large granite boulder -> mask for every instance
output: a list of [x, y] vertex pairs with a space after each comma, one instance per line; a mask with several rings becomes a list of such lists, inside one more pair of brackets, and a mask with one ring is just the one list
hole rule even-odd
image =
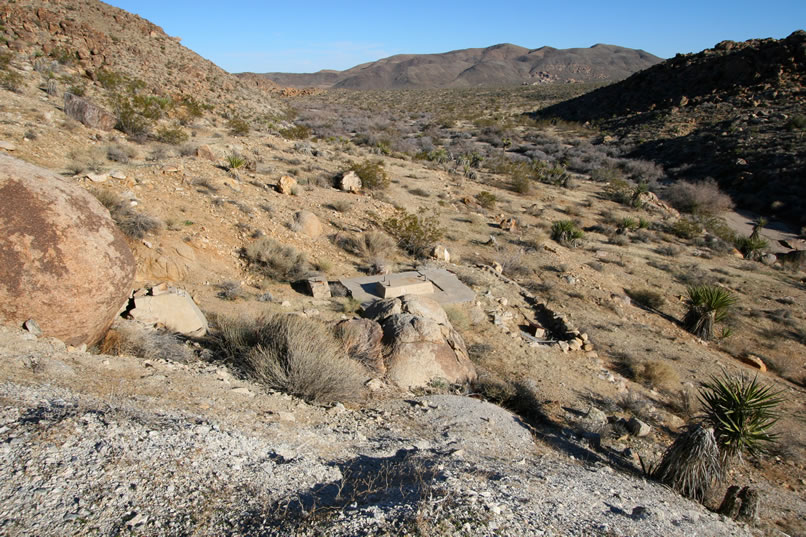
[[135, 272], [135, 261], [129, 247], [105, 208], [88, 192], [65, 181], [53, 172], [5, 155], [0, 154], [0, 323], [20, 325], [28, 319], [36, 319], [45, 336], [56, 337], [71, 345], [93, 344], [101, 338], [130, 295]]
[[101, 107], [93, 103], [88, 100], [68, 92], [64, 96], [64, 110], [65, 114], [89, 127], [108, 131], [113, 129], [117, 122], [116, 117]]
[[411, 295], [378, 301], [366, 309], [365, 315], [381, 324], [383, 331], [383, 343], [389, 348], [385, 360], [387, 378], [404, 389], [427, 386], [432, 382], [439, 379], [452, 383], [462, 384], [476, 379], [475, 367], [469, 359], [463, 338], [452, 326], [444, 310], [436, 301], [428, 297]]
[[135, 296], [133, 303], [134, 307], [128, 312], [131, 318], [147, 325], [164, 328], [183, 335], [200, 337], [207, 333], [209, 326], [206, 318], [190, 296], [184, 290], [172, 288], [164, 292], [157, 294], [152, 291], [152, 295]]

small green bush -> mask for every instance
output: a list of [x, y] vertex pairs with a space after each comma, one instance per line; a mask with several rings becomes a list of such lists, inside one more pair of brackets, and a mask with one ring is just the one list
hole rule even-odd
[[284, 245], [270, 238], [264, 237], [243, 248], [241, 254], [252, 269], [266, 277], [280, 281], [296, 281], [305, 277], [310, 273], [311, 269], [305, 254], [292, 247]]
[[291, 140], [302, 140], [310, 138], [312, 133], [310, 128], [304, 125], [293, 125], [295, 126], [279, 130], [279, 134], [285, 138]]
[[494, 209], [497, 199], [495, 195], [487, 191], [480, 191], [475, 197], [480, 206], [486, 209]]
[[740, 251], [745, 258], [750, 259], [756, 259], [762, 251], [768, 247], [768, 243], [764, 238], [748, 236], [749, 237], [738, 237], [733, 245]]
[[565, 220], [554, 222], [551, 229], [551, 238], [557, 242], [566, 246], [574, 247], [578, 245], [580, 241], [584, 236], [584, 233], [573, 220]]
[[794, 114], [787, 123], [787, 128], [790, 130], [802, 130], [806, 129], [806, 115], [802, 114]]
[[698, 220], [690, 218], [680, 218], [669, 227], [669, 231], [673, 234], [681, 238], [688, 239], [692, 239], [703, 234], [703, 226]]
[[420, 214], [410, 213], [403, 209], [398, 209], [397, 214], [383, 222], [384, 229], [398, 241], [399, 246], [413, 255], [419, 257], [427, 255], [430, 251], [443, 236], [444, 232], [435, 213], [428, 215], [424, 214], [424, 209], [420, 209]]
[[0, 73], [0, 87], [6, 90], [14, 92], [18, 92], [23, 84], [23, 80], [22, 76], [15, 72], [9, 71]]
[[188, 133], [183, 129], [179, 127], [162, 127], [156, 131], [156, 138], [158, 141], [172, 145], [178, 145], [185, 142], [189, 139]]
[[349, 170], [353, 171], [358, 175], [362, 182], [362, 186], [369, 189], [383, 189], [389, 186], [390, 180], [386, 171], [382, 160], [365, 160], [360, 163], [351, 163]]
[[246, 136], [250, 131], [250, 126], [248, 122], [240, 118], [233, 118], [228, 121], [228, 127], [232, 135], [237, 136]]
[[688, 287], [687, 310], [683, 323], [687, 330], [705, 341], [713, 340], [714, 334], [714, 325], [724, 320], [727, 316], [731, 307], [735, 304], [736, 298], [728, 291], [721, 287], [709, 285], [698, 285]]

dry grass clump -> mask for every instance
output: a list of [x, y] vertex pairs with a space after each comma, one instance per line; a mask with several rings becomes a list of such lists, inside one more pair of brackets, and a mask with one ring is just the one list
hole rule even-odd
[[292, 247], [284, 245], [270, 238], [264, 237], [241, 249], [241, 255], [249, 264], [251, 268], [268, 278], [280, 281], [295, 281], [303, 278], [311, 272], [311, 268], [304, 253], [299, 251]]
[[339, 238], [338, 243], [345, 250], [355, 255], [368, 260], [376, 259], [388, 255], [395, 247], [394, 240], [386, 234], [378, 231], [368, 231], [356, 236], [350, 236]]
[[150, 360], [161, 359], [184, 363], [192, 361], [196, 358], [192, 350], [179, 340], [175, 334], [165, 331], [160, 331], [148, 328], [134, 321], [127, 321], [121, 319], [109, 330], [99, 346], [100, 353], [111, 355], [131, 355]]
[[218, 332], [216, 341], [222, 356], [269, 389], [281, 391], [301, 398], [309, 402], [326, 402], [355, 400], [361, 397], [364, 383], [368, 376], [365, 370], [356, 362], [347, 357], [343, 347], [328, 327], [318, 321], [294, 315], [274, 315], [255, 319], [218, 318]]
[[123, 233], [129, 237], [135, 239], [142, 239], [148, 234], [156, 233], [162, 229], [163, 223], [158, 219], [149, 215], [134, 210], [122, 199], [110, 190], [92, 190], [91, 192], [109, 211], [112, 218]]
[[367, 331], [363, 328], [353, 323], [338, 323], [335, 329], [335, 335], [341, 343], [348, 356], [362, 365], [369, 370], [377, 374], [383, 374], [383, 371], [379, 371], [378, 364], [383, 351], [383, 346], [380, 339], [374, 339], [368, 336]]
[[626, 293], [633, 301], [645, 307], [657, 310], [661, 308], [665, 303], [665, 298], [658, 292], [647, 289], [637, 289], [635, 290], [627, 290]]
[[660, 463], [651, 470], [652, 477], [668, 485], [683, 495], [687, 497], [701, 501], [713, 483], [721, 479], [723, 473], [723, 469], [720, 463], [720, 451], [712, 428], [708, 428], [697, 423], [687, 428], [666, 451]]

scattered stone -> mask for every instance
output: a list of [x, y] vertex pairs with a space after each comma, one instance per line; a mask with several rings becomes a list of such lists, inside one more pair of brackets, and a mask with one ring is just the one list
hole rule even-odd
[[330, 298], [331, 294], [329, 285], [327, 279], [320, 276], [308, 278], [306, 283], [310, 294], [313, 298], [322, 299]]
[[651, 426], [642, 421], [632, 416], [626, 424], [627, 429], [631, 435], [639, 437], [644, 437], [649, 435], [652, 429]]
[[492, 268], [496, 273], [501, 274], [503, 273], [503, 267], [499, 262], [495, 261], [492, 264]]
[[109, 179], [107, 174], [102, 174], [88, 173], [84, 176], [92, 182], [99, 183], [105, 182]]
[[117, 123], [116, 117], [101, 107], [86, 99], [67, 92], [64, 96], [64, 111], [66, 115], [82, 123], [88, 127], [108, 131], [113, 129]]
[[372, 378], [365, 383], [365, 385], [370, 392], [378, 392], [384, 389], [385, 385], [381, 379], [377, 378]]
[[347, 192], [358, 193], [362, 187], [362, 182], [359, 176], [353, 171], [348, 171], [341, 176], [338, 181], [338, 188], [343, 191]]
[[0, 321], [18, 326], [31, 318], [36, 319], [44, 335], [61, 339], [69, 345], [93, 344], [101, 338], [129, 296], [135, 272], [135, 262], [129, 247], [106, 209], [86, 190], [65, 181], [53, 172], [0, 153], [0, 294]]
[[740, 357], [742, 362], [758, 369], [762, 372], [767, 372], [767, 367], [763, 360], [759, 357], [753, 354], [746, 354]]
[[32, 319], [28, 319], [23, 323], [23, 327], [30, 333], [38, 337], [42, 336], [42, 331], [39, 325], [36, 320]]
[[441, 245], [436, 245], [431, 252], [431, 256], [435, 259], [446, 262], [450, 262], [451, 258], [451, 254], [445, 246]]
[[775, 254], [771, 253], [765, 253], [761, 258], [761, 262], [766, 265], [770, 266], [774, 265], [777, 261], [777, 257]]
[[499, 222], [499, 227], [506, 231], [512, 232], [516, 232], [519, 228], [519, 224], [517, 219], [513, 217], [503, 217]]
[[6, 151], [12, 152], [16, 150], [16, 146], [12, 143], [7, 141], [4, 141], [0, 140], [0, 149], [2, 149]]
[[118, 170], [114, 170], [108, 174], [109, 177], [114, 179], [121, 180], [125, 180], [127, 177], [122, 171]]
[[297, 186], [297, 182], [295, 178], [286, 175], [281, 177], [278, 182], [276, 186], [276, 190], [281, 194], [288, 195], [292, 195]]

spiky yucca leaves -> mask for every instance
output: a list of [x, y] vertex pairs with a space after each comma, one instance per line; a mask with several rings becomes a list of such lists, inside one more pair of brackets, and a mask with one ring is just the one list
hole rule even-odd
[[752, 455], [763, 453], [768, 445], [777, 440], [777, 434], [769, 431], [778, 419], [778, 407], [782, 401], [778, 393], [769, 386], [760, 385], [756, 377], [751, 379], [744, 374], [736, 376], [726, 375], [722, 378], [713, 377], [701, 388], [699, 398], [702, 403], [706, 423], [713, 428], [724, 464], [736, 457], [740, 458], [745, 453]]
[[569, 220], [565, 220], [563, 221], [555, 221], [552, 226], [551, 231], [551, 238], [557, 242], [566, 246], [574, 247], [578, 245], [580, 241], [584, 236], [584, 232], [577, 226], [576, 222]]
[[685, 430], [665, 452], [659, 464], [652, 470], [651, 475], [654, 479], [666, 484], [684, 496], [701, 501], [713, 483], [721, 479], [723, 474], [719, 447], [713, 429], [699, 424], [688, 425]]
[[687, 302], [688, 310], [683, 320], [684, 325], [688, 331], [706, 341], [713, 339], [714, 335], [714, 325], [725, 319], [731, 306], [735, 304], [736, 298], [727, 290], [717, 286], [700, 285], [688, 287], [688, 297]]

